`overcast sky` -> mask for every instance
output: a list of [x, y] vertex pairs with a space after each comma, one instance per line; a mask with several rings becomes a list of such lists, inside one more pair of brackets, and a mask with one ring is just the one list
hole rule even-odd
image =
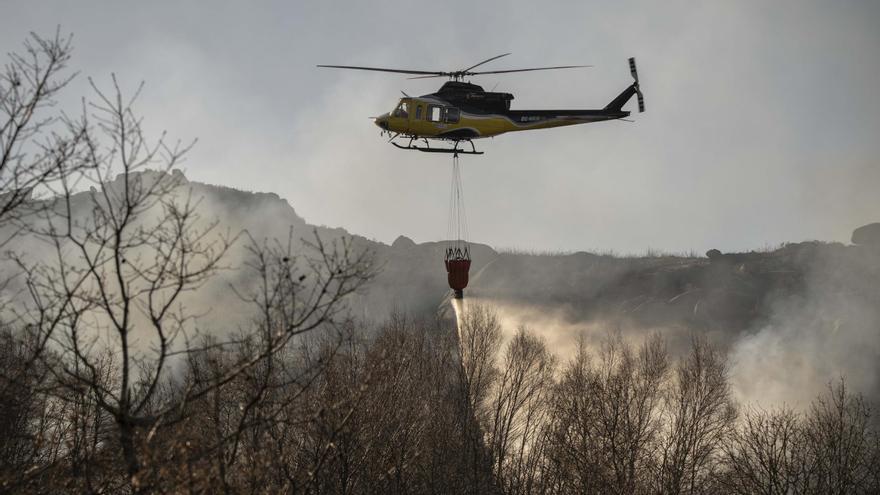
[[513, 52], [486, 69], [593, 63], [592, 69], [482, 77], [472, 82], [515, 94], [514, 108], [601, 108], [630, 82], [626, 58], [636, 56], [648, 110], [632, 123], [612, 122], [512, 134], [476, 142], [486, 155], [461, 158], [471, 239], [498, 247], [544, 250], [609, 250], [638, 254], [649, 248], [668, 250], [746, 249], [810, 239], [848, 242], [852, 228], [880, 219], [880, 2], [775, 1], [737, 2], [472, 2], [172, 2], [0, 1], [0, 42], [5, 52], [18, 49], [30, 30], [52, 34], [57, 26], [75, 35], [74, 67], [82, 72], [61, 104], [70, 104], [87, 92], [86, 76], [106, 87], [114, 71], [129, 90], [147, 81], [138, 109], [152, 130], [199, 141], [184, 168], [189, 179], [250, 190], [276, 192], [310, 222], [338, 227], [388, 243], [401, 233], [419, 242], [437, 240], [446, 234], [451, 157], [400, 151], [386, 143], [368, 117], [391, 110], [401, 93], [432, 93], [443, 80], [408, 81], [401, 75], [316, 69], [320, 63], [444, 70], [462, 68], [499, 53]]

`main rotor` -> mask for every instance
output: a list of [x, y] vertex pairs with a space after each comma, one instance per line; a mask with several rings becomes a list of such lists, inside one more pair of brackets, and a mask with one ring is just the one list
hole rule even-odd
[[502, 74], [520, 72], [592, 67], [592, 65], [573, 65], [501, 70], [491, 71], [472, 71], [477, 67], [500, 58], [510, 55], [510, 53], [505, 53], [482, 61], [469, 67], [463, 69], [452, 71], [431, 71], [355, 66], [339, 65], [317, 65], [317, 67], [362, 70], [386, 72], [416, 75], [407, 79], [420, 79], [442, 77], [447, 77], [451, 80], [456, 81], [460, 81], [469, 76], [493, 74]]

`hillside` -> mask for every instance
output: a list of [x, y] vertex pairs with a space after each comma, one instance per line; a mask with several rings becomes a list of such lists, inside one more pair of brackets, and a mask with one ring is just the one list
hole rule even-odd
[[[622, 316], [644, 325], [683, 326], [713, 330], [742, 331], [771, 319], [774, 304], [781, 299], [814, 297], [818, 293], [844, 295], [871, 305], [880, 302], [878, 252], [868, 247], [815, 241], [787, 244], [776, 249], [756, 252], [719, 254], [713, 258], [668, 256], [620, 257], [583, 252], [547, 255], [500, 252], [478, 242], [472, 246], [473, 263], [468, 297], [551, 308], [574, 321]], [[311, 239], [315, 231], [324, 241], [350, 236], [358, 248], [371, 250], [382, 269], [367, 291], [353, 302], [355, 312], [381, 319], [391, 309], [417, 314], [438, 310], [448, 295], [443, 260], [444, 242], [416, 243], [403, 235], [390, 245], [350, 233], [344, 229], [308, 224], [287, 201], [272, 193], [254, 193], [188, 181], [194, 195], [204, 198], [205, 216], [218, 218], [221, 229], [246, 230], [254, 239], [286, 239], [291, 228], [295, 239]]]
[[[749, 387], [761, 382], [766, 390], [777, 390], [768, 400], [805, 401], [820, 386], [843, 374], [860, 391], [878, 390], [877, 363], [880, 359], [880, 252], [867, 246], [804, 241], [761, 252], [717, 254], [710, 257], [618, 257], [581, 252], [569, 254], [545, 255], [499, 252], [483, 244], [472, 245], [471, 283], [465, 294], [466, 302], [490, 305], [503, 320], [508, 332], [523, 324], [545, 338], [559, 357], [568, 358], [580, 337], [594, 344], [613, 329], [634, 336], [661, 331], [674, 355], [686, 346], [692, 332], [704, 333], [731, 351], [731, 374], [741, 393], [749, 397]], [[199, 326], [208, 332], [231, 331], [251, 318], [252, 310], [229, 287], [248, 287], [254, 277], [245, 267], [248, 236], [258, 242], [285, 242], [290, 235], [300, 252], [306, 252], [299, 239], [311, 240], [316, 232], [326, 243], [349, 236], [356, 248], [372, 251], [380, 271], [367, 289], [351, 298], [349, 306], [353, 317], [374, 322], [385, 320], [392, 310], [415, 316], [447, 314], [449, 310], [442, 242], [415, 243], [402, 235], [391, 246], [336, 228], [308, 224], [287, 201], [272, 193], [255, 193], [189, 181], [175, 172], [184, 183], [179, 190], [200, 199], [200, 212], [205, 221], [218, 221], [215, 232], [244, 233], [226, 256], [226, 269], [202, 290], [186, 299], [189, 309], [200, 315]], [[33, 256], [39, 256], [39, 247], [17, 241]], [[73, 197], [85, 206], [87, 191]]]
[[[877, 364], [880, 354], [880, 251], [867, 245], [848, 245], [815, 241], [787, 244], [775, 249], [744, 253], [709, 252], [713, 257], [618, 257], [581, 252], [550, 255], [499, 252], [483, 244], [472, 245], [473, 264], [466, 302], [491, 306], [500, 315], [508, 332], [523, 324], [545, 338], [560, 358], [569, 357], [582, 337], [595, 345], [611, 330], [638, 337], [654, 331], [663, 334], [673, 355], [686, 348], [693, 333], [705, 334], [730, 352], [733, 384], [744, 399], [806, 403], [829, 382], [843, 376], [857, 389], [875, 397], [880, 387]], [[286, 238], [291, 227], [295, 238], [310, 238], [315, 230], [325, 241], [351, 235], [357, 248], [371, 250], [381, 270], [365, 291], [350, 299], [351, 315], [370, 321], [383, 321], [392, 310], [418, 316], [449, 313], [446, 274], [442, 264], [444, 244], [440, 242], [415, 243], [403, 235], [390, 245], [358, 236], [339, 228], [311, 225], [286, 201], [273, 194], [247, 192], [190, 182], [193, 193], [206, 197], [205, 208], [229, 230], [247, 229], [254, 238]], [[230, 271], [223, 276], [229, 281], [242, 284], [243, 271]], [[224, 309], [240, 304], [219, 290]]]

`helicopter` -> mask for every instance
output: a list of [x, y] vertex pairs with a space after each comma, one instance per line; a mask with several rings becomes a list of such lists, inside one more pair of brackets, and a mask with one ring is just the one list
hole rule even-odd
[[[484, 154], [474, 146], [473, 139], [492, 137], [509, 132], [549, 128], [620, 119], [624, 119], [631, 114], [622, 108], [633, 96], [637, 97], [639, 112], [645, 112], [644, 98], [640, 88], [635, 58], [628, 58], [633, 82], [602, 109], [524, 110], [511, 110], [510, 105], [514, 97], [511, 93], [486, 91], [480, 86], [464, 80], [472, 76], [590, 67], [590, 65], [572, 65], [488, 71], [472, 71], [477, 67], [509, 55], [505, 53], [490, 58], [464, 69], [453, 71], [427, 71], [341, 65], [317, 65], [317, 67], [374, 71], [415, 75], [409, 79], [448, 77], [449, 81], [443, 84], [437, 92], [413, 98], [405, 93], [393, 111], [372, 118], [383, 134], [390, 136], [389, 142], [400, 149], [437, 153]], [[452, 147], [431, 147], [429, 140], [453, 143]], [[395, 141], [398, 137], [409, 140], [405, 145]], [[463, 143], [469, 143], [471, 150], [458, 147]]]

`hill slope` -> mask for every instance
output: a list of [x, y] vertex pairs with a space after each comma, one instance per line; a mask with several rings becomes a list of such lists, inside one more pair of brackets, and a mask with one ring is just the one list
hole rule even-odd
[[[543, 336], [563, 359], [574, 349], [580, 337], [595, 345], [611, 329], [636, 337], [655, 331], [663, 332], [673, 354], [684, 348], [693, 332], [704, 334], [730, 350], [732, 380], [743, 399], [806, 403], [829, 382], [844, 375], [852, 386], [878, 399], [880, 383], [880, 251], [872, 247], [807, 241], [768, 251], [730, 254], [712, 253], [714, 257], [611, 257], [582, 252], [552, 256], [499, 252], [486, 245], [474, 244], [470, 285], [465, 296], [468, 303], [491, 304], [511, 331], [524, 323]], [[356, 246], [373, 251], [383, 269], [366, 291], [351, 300], [354, 316], [382, 321], [392, 309], [417, 315], [447, 310], [449, 293], [443, 263], [443, 242], [415, 243], [402, 236], [390, 245], [354, 235]], [[233, 228], [246, 228], [257, 237], [285, 237], [289, 225], [307, 237], [313, 230], [326, 240], [349, 234], [343, 229], [309, 226], [285, 201], [272, 194], [247, 193], [190, 182], [196, 193], [211, 198], [211, 211]]]
[[[479, 243], [472, 246], [471, 286], [466, 290], [466, 302], [492, 305], [510, 330], [524, 323], [543, 336], [563, 359], [574, 349], [579, 338], [595, 344], [612, 328], [635, 337], [654, 331], [663, 332], [674, 355], [694, 332], [706, 333], [730, 350], [732, 380], [744, 398], [806, 403], [826, 383], [844, 374], [855, 388], [872, 394], [880, 388], [880, 251], [868, 247], [810, 242], [786, 245], [773, 251], [731, 254], [712, 253], [714, 257], [610, 257], [583, 252], [557, 255], [540, 255], [500, 252]], [[292, 238], [297, 245], [316, 234], [328, 243], [349, 236], [356, 248], [371, 251], [382, 270], [366, 290], [349, 300], [353, 316], [374, 321], [384, 320], [393, 309], [415, 315], [433, 314], [449, 310], [442, 242], [415, 243], [402, 236], [389, 245], [349, 233], [343, 229], [309, 225], [288, 202], [271, 193], [256, 193], [187, 181], [178, 173], [183, 181], [182, 189], [201, 199], [201, 216], [218, 221], [218, 231], [245, 232], [258, 243]], [[228, 270], [187, 301], [193, 311], [204, 315], [200, 326], [230, 330], [249, 319], [250, 309], [228, 286], [247, 286], [252, 275], [244, 269], [246, 239], [240, 239], [227, 257]], [[86, 206], [86, 191], [73, 198]]]

